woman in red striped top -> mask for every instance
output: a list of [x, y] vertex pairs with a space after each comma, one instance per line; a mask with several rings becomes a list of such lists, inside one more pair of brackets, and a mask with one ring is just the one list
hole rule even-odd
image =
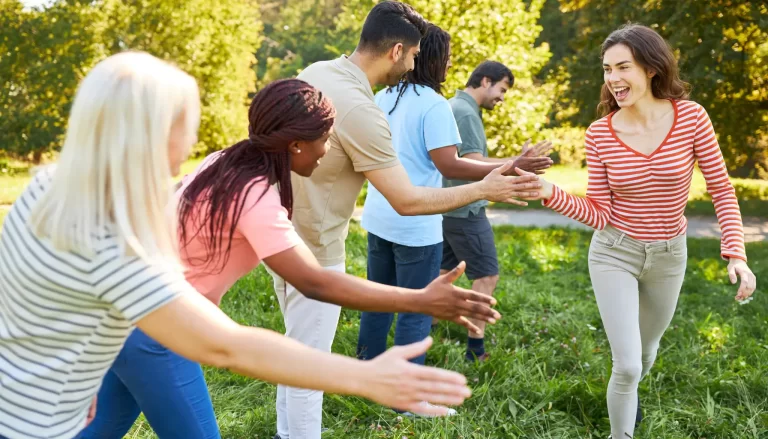
[[589, 178], [586, 198], [576, 197], [543, 180], [540, 195], [547, 207], [596, 229], [589, 251], [589, 268], [597, 303], [612, 350], [613, 367], [607, 395], [612, 438], [631, 438], [637, 422], [642, 419], [637, 392], [638, 383], [653, 364], [661, 337], [672, 319], [684, 277], [687, 255], [685, 236], [687, 223], [684, 213], [691, 185], [694, 163], [698, 161], [711, 195], [722, 231], [721, 256], [728, 261], [728, 273], [732, 283], [742, 277], [736, 298], [741, 301], [751, 296], [757, 282], [747, 265], [740, 211], [712, 125], [705, 109], [688, 98], [689, 85], [680, 80], [676, 61], [668, 44], [654, 31], [644, 26], [628, 25], [613, 32], [602, 45], [604, 76], [600, 108], [604, 116], [589, 127], [586, 133], [586, 150]]

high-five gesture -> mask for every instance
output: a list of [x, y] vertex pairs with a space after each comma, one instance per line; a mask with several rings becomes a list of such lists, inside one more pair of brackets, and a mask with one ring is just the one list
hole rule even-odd
[[521, 206], [527, 206], [527, 203], [518, 199], [538, 199], [539, 195], [538, 189], [542, 187], [539, 181], [539, 177], [534, 174], [523, 175], [519, 176], [508, 176], [507, 174], [513, 172], [513, 161], [508, 162], [490, 172], [482, 181], [484, 188], [484, 199], [495, 202], [499, 202], [513, 204]]
[[548, 141], [541, 141], [530, 147], [530, 138], [523, 145], [521, 155], [513, 161], [513, 168], [519, 168], [535, 174], [543, 174], [544, 170], [552, 166], [553, 162], [548, 156], [552, 149], [552, 143]]

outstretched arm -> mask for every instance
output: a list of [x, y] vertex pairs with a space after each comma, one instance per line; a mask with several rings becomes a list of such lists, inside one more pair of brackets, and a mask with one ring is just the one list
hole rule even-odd
[[489, 307], [497, 302], [492, 297], [454, 286], [453, 282], [463, 273], [465, 266], [464, 262], [450, 272], [439, 277], [424, 289], [414, 290], [380, 284], [346, 274], [323, 269], [309, 250], [303, 243], [267, 258], [264, 262], [277, 274], [306, 296], [316, 300], [335, 304], [355, 310], [378, 312], [408, 312], [425, 314], [460, 324], [475, 332], [479, 329], [467, 319], [476, 319], [493, 323], [500, 318], [500, 314]]
[[423, 405], [421, 401], [452, 405], [461, 404], [470, 394], [463, 376], [455, 373], [408, 363], [407, 359], [420, 355], [430, 346], [431, 340], [427, 339], [421, 342], [391, 350], [371, 361], [362, 361], [314, 349], [272, 331], [239, 325], [226, 316], [220, 309], [191, 288], [185, 293], [139, 320], [137, 326], [148, 335], [171, 350], [191, 360], [269, 382], [342, 394], [362, 396], [387, 406], [423, 413], [445, 414], [446, 408], [433, 408]]

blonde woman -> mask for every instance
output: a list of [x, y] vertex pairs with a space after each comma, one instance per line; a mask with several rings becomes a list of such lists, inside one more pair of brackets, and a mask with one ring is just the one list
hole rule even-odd
[[199, 97], [194, 79], [179, 70], [145, 53], [120, 53], [101, 62], [83, 80], [75, 98], [59, 163], [40, 171], [13, 206], [4, 223], [0, 245], [0, 436], [7, 439], [70, 439], [77, 436], [97, 410], [95, 398], [103, 378], [135, 325], [159, 343], [187, 358], [271, 382], [369, 398], [381, 404], [417, 411], [425, 399], [440, 404], [460, 404], [470, 394], [460, 374], [412, 365], [406, 359], [423, 354], [430, 344], [429, 340], [388, 352], [380, 360], [369, 363], [314, 350], [273, 332], [237, 325], [185, 281], [176, 247], [176, 234], [169, 216], [170, 182], [194, 144], [199, 117]]

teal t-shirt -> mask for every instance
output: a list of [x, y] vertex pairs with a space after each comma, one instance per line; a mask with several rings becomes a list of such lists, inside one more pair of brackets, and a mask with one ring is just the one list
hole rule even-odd
[[[460, 157], [470, 153], [479, 153], [486, 157], [488, 156], [487, 141], [483, 125], [481, 109], [473, 97], [459, 89], [453, 98], [448, 99], [456, 121], [462, 142], [458, 146], [458, 153]], [[489, 203], [485, 200], [480, 200], [445, 214], [445, 216], [467, 218], [470, 213], [477, 215]], [[453, 187], [472, 183], [464, 180], [455, 180], [443, 178], [443, 187]]]

